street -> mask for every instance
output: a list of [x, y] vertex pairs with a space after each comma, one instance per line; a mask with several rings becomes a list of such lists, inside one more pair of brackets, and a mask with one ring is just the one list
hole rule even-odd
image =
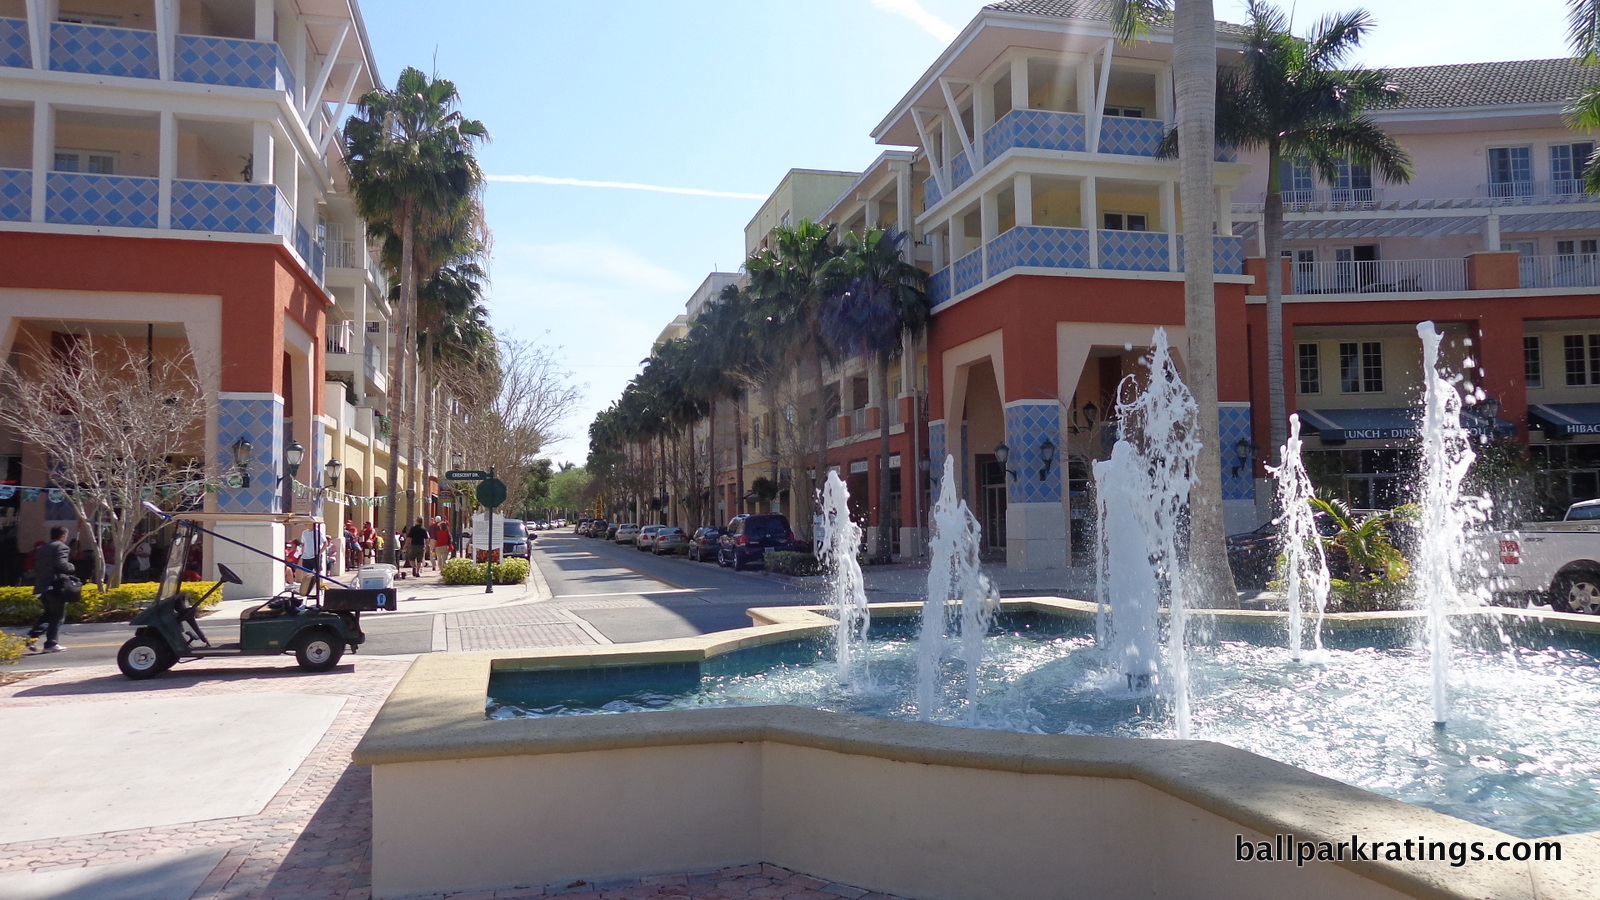
[[[359, 656], [394, 656], [443, 651], [489, 650], [661, 640], [749, 625], [745, 610], [754, 606], [820, 603], [816, 588], [675, 557], [658, 557], [626, 545], [579, 537], [567, 531], [540, 532], [531, 552], [538, 574], [525, 585], [499, 585], [493, 594], [476, 587], [442, 586], [435, 577], [398, 582], [401, 594], [399, 611], [363, 615], [362, 627], [368, 636]], [[27, 655], [8, 671], [26, 671], [114, 664], [118, 649], [133, 631], [128, 623], [65, 624], [60, 639], [67, 652]], [[259, 601], [227, 601], [199, 622], [214, 645], [238, 640], [238, 612]], [[280, 665], [292, 665], [292, 656], [270, 657]], [[9, 633], [20, 634], [25, 628], [8, 628]]]

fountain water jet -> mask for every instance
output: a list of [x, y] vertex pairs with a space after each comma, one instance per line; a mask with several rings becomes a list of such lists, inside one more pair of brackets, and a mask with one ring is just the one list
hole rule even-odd
[[1277, 481], [1277, 501], [1282, 545], [1286, 559], [1284, 574], [1291, 658], [1297, 662], [1301, 659], [1303, 638], [1302, 608], [1308, 597], [1318, 614], [1314, 635], [1314, 646], [1319, 652], [1322, 648], [1321, 626], [1331, 588], [1331, 580], [1321, 538], [1309, 500], [1314, 496], [1314, 489], [1303, 463], [1300, 419], [1297, 413], [1289, 417], [1289, 436], [1280, 454], [1281, 465], [1267, 468]]
[[980, 666], [984, 650], [984, 639], [998, 607], [998, 593], [981, 570], [979, 560], [981, 526], [957, 491], [953, 457], [946, 456], [938, 496], [931, 512], [930, 562], [927, 594], [921, 610], [921, 627], [918, 641], [916, 697], [919, 720], [929, 721], [938, 701], [939, 665], [949, 646], [951, 626], [959, 623], [960, 642], [959, 649], [966, 671], [967, 703], [970, 718], [976, 715]]
[[1424, 404], [1421, 422], [1421, 470], [1419, 478], [1419, 500], [1422, 510], [1421, 540], [1414, 568], [1416, 590], [1427, 595], [1417, 600], [1428, 610], [1427, 629], [1432, 677], [1432, 699], [1435, 726], [1445, 725], [1449, 712], [1448, 689], [1451, 643], [1450, 612], [1469, 606], [1486, 604], [1483, 585], [1465, 586], [1461, 578], [1464, 561], [1473, 556], [1468, 534], [1487, 519], [1489, 502], [1486, 498], [1461, 496], [1461, 486], [1476, 455], [1471, 448], [1469, 434], [1461, 423], [1462, 396], [1442, 370], [1439, 355], [1442, 336], [1431, 320], [1416, 326], [1423, 350]]
[[[1127, 378], [1119, 388], [1117, 409], [1121, 438], [1116, 442], [1110, 460], [1095, 463], [1094, 471], [1102, 516], [1099, 532], [1106, 551], [1106, 594], [1110, 612], [1111, 655], [1133, 690], [1149, 683], [1151, 674], [1159, 669], [1166, 677], [1165, 689], [1173, 701], [1178, 738], [1188, 738], [1189, 724], [1186, 648], [1188, 584], [1182, 573], [1178, 546], [1199, 446], [1195, 433], [1196, 402], [1179, 375], [1164, 328], [1156, 328], [1145, 364], [1148, 380], [1143, 390], [1124, 397], [1136, 383]], [[1168, 600], [1167, 664], [1161, 668], [1154, 649], [1158, 633], [1157, 608], [1163, 592]]]
[[857, 557], [862, 539], [862, 528], [850, 518], [848, 488], [836, 471], [830, 471], [821, 492], [821, 512], [826, 530], [820, 553], [821, 559], [829, 574], [828, 608], [835, 617], [835, 649], [840, 682], [860, 688], [868, 677], [866, 657], [861, 651], [871, 622], [865, 594], [863, 577]]

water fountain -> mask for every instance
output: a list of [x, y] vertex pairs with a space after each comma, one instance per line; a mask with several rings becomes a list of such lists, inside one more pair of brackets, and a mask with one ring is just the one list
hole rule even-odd
[[930, 561], [926, 597], [921, 607], [916, 676], [916, 700], [919, 719], [929, 722], [938, 706], [941, 661], [951, 646], [952, 628], [958, 628], [960, 655], [964, 664], [968, 714], [976, 716], [984, 642], [998, 605], [998, 593], [980, 567], [981, 527], [964, 500], [959, 498], [953, 457], [945, 457], [938, 497], [931, 512]]
[[820, 558], [829, 575], [828, 608], [836, 620], [834, 639], [835, 658], [841, 683], [860, 689], [868, 683], [867, 661], [860, 652], [871, 623], [858, 556], [862, 540], [862, 528], [850, 518], [848, 488], [836, 471], [830, 471], [821, 492], [821, 513], [824, 526], [824, 538], [820, 550]]
[[1289, 417], [1289, 435], [1280, 455], [1280, 466], [1267, 468], [1277, 483], [1276, 508], [1280, 511], [1278, 520], [1285, 562], [1284, 569], [1285, 594], [1288, 617], [1288, 640], [1292, 661], [1301, 662], [1303, 637], [1302, 610], [1308, 603], [1317, 613], [1314, 635], [1315, 650], [1322, 650], [1322, 623], [1331, 589], [1331, 580], [1321, 536], [1317, 528], [1315, 514], [1309, 502], [1315, 492], [1302, 458], [1301, 424], [1297, 413]]

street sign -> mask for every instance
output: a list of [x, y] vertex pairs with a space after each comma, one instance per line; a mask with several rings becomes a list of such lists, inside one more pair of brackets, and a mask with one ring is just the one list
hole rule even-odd
[[451, 481], [463, 481], [474, 480], [481, 481], [490, 478], [490, 473], [478, 470], [450, 470], [445, 473], [445, 477]]
[[505, 484], [497, 478], [489, 476], [485, 472], [485, 479], [478, 484], [476, 491], [476, 498], [479, 505], [492, 510], [502, 504], [506, 500], [507, 492]]

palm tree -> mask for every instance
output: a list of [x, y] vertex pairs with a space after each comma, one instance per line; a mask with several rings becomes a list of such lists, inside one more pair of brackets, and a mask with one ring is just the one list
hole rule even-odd
[[[410, 398], [405, 377], [407, 359], [414, 347], [418, 281], [414, 250], [423, 222], [449, 220], [477, 197], [483, 178], [474, 155], [476, 145], [488, 136], [482, 123], [464, 118], [457, 109], [460, 94], [449, 80], [433, 79], [414, 67], [403, 70], [393, 90], [375, 89], [361, 99], [357, 113], [344, 125], [345, 151], [351, 187], [358, 211], [380, 238], [385, 231], [399, 235], [401, 243], [398, 266], [400, 351], [392, 361], [394, 394], [404, 407]], [[387, 503], [387, 527], [392, 535], [396, 525], [400, 454], [397, 446], [391, 448]], [[414, 409], [406, 418], [411, 436], [411, 462], [416, 466]]]
[[887, 562], [891, 556], [890, 524], [891, 486], [889, 424], [888, 367], [906, 345], [906, 337], [921, 335], [930, 317], [926, 273], [905, 259], [902, 250], [905, 233], [873, 227], [863, 234], [847, 233], [843, 240], [843, 255], [829, 264], [828, 280], [839, 283], [836, 294], [822, 312], [820, 336], [842, 356], [868, 356], [881, 403], [879, 423], [880, 441], [878, 495], [878, 523], [876, 559]]
[[1197, 583], [1196, 603], [1235, 606], [1239, 603], [1226, 553], [1221, 486], [1221, 466], [1218, 404], [1213, 236], [1216, 207], [1213, 172], [1215, 139], [1216, 55], [1214, 10], [1212, 0], [1112, 0], [1113, 32], [1121, 42], [1137, 41], [1156, 22], [1172, 22], [1174, 51], [1173, 75], [1176, 86], [1176, 110], [1185, 257], [1185, 323], [1188, 335], [1188, 384], [1197, 404], [1199, 452], [1196, 461], [1196, 475], [1190, 494], [1190, 562]]
[[1274, 464], [1287, 437], [1282, 312], [1282, 266], [1273, 264], [1280, 260], [1283, 237], [1282, 170], [1286, 160], [1304, 161], [1315, 167], [1327, 183], [1337, 182], [1340, 166], [1352, 162], [1373, 166], [1385, 180], [1402, 182], [1410, 179], [1410, 156], [1364, 111], [1398, 105], [1402, 98], [1387, 71], [1341, 66], [1372, 26], [1365, 9], [1323, 17], [1308, 38], [1292, 36], [1286, 15], [1261, 0], [1250, 0], [1245, 52], [1239, 65], [1219, 72], [1217, 133], [1220, 145], [1267, 150], [1267, 186], [1262, 227], [1265, 242], [1270, 431]]
[[718, 403], [724, 400], [732, 401], [734, 410], [735, 467], [739, 474], [738, 493], [743, 495], [743, 433], [740, 401], [745, 391], [740, 369], [746, 365], [751, 351], [749, 336], [742, 318], [736, 285], [729, 285], [716, 302], [704, 309], [691, 323], [688, 340], [693, 356], [704, 362], [697, 370], [697, 387], [707, 399], [709, 479], [713, 492], [717, 483], [716, 426], [716, 411]]
[[[1600, 62], [1600, 0], [1568, 0], [1569, 44], [1577, 57], [1583, 64], [1593, 66]], [[1600, 128], [1600, 83], [1588, 88], [1574, 102], [1568, 113], [1573, 126], [1589, 130]], [[1600, 193], [1600, 148], [1586, 162], [1584, 179], [1589, 193]]]

